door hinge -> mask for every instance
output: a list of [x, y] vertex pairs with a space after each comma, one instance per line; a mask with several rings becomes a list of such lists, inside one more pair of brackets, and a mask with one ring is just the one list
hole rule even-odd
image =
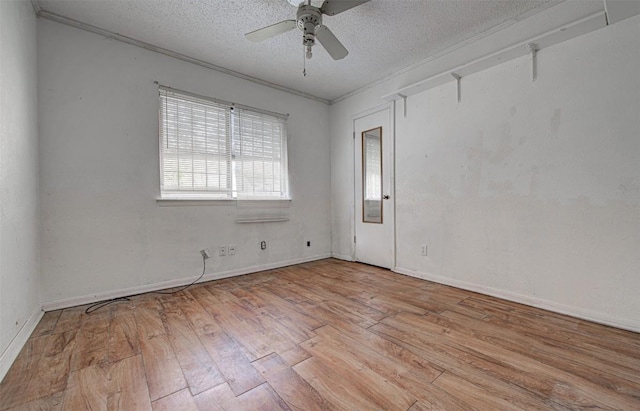
[[353, 138], [354, 140], [356, 138], [356, 134], [354, 130], [353, 132]]
[[354, 236], [354, 243], [356, 243], [356, 236]]

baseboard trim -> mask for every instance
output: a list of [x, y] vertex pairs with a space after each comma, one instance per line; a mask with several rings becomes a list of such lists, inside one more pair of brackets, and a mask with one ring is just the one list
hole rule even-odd
[[37, 306], [25, 323], [7, 347], [0, 355], [0, 381], [2, 381], [22, 349], [33, 332], [44, 314], [44, 312], [40, 306]]
[[355, 261], [352, 256], [345, 255], [334, 253], [333, 254], [332, 252], [331, 257], [342, 260], [347, 261]]
[[400, 267], [396, 267], [393, 271], [402, 274], [426, 280], [491, 296], [543, 309], [581, 319], [626, 330], [634, 332], [640, 332], [640, 323], [627, 319], [623, 319], [615, 317], [602, 313], [590, 310], [566, 305], [555, 302], [508, 291], [478, 284], [417, 271]]
[[[51, 301], [42, 304], [43, 311], [49, 311], [77, 306], [116, 298], [129, 296], [176, 287], [183, 286], [192, 282], [194, 277], [191, 277], [144, 285], [94, 294]], [[328, 253], [314, 256], [276, 262], [220, 272], [205, 274], [198, 283], [237, 276], [304, 263], [323, 259], [330, 258], [332, 254]]]

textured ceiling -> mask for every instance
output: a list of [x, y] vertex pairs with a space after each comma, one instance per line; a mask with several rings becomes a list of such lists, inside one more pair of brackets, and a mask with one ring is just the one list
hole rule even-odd
[[350, 54], [343, 60], [333, 61], [319, 44], [315, 46], [313, 59], [307, 62], [307, 77], [302, 76], [303, 62], [302, 33], [297, 29], [260, 43], [253, 43], [243, 38], [246, 33], [283, 20], [295, 18], [296, 8], [286, 0], [82, 0], [37, 0], [37, 4], [43, 10], [163, 48], [253, 77], [327, 100], [333, 100], [397, 71], [507, 22], [519, 19], [524, 15], [547, 7], [554, 0], [373, 0], [333, 17], [324, 16], [324, 22], [349, 50]]

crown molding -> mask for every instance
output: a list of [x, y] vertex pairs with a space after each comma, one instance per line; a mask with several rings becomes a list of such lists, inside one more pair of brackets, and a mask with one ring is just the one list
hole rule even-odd
[[95, 26], [61, 15], [47, 11], [39, 7], [38, 0], [31, 0], [35, 11], [37, 6], [39, 9], [36, 13], [38, 17], [73, 27], [105, 37], [168, 56], [173, 58], [187, 62], [221, 73], [225, 74], [248, 81], [280, 91], [326, 104], [330, 104], [330, 100], [322, 98], [287, 87], [267, 81], [216, 65], [212, 63], [185, 55], [147, 42], [142, 41], [126, 36]]

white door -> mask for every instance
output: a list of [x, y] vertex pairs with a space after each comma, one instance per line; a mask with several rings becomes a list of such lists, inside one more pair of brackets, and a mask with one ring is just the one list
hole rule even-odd
[[354, 119], [355, 171], [355, 235], [354, 260], [391, 269], [394, 265], [394, 224], [393, 155], [394, 139], [393, 114], [392, 105], [388, 105]]

